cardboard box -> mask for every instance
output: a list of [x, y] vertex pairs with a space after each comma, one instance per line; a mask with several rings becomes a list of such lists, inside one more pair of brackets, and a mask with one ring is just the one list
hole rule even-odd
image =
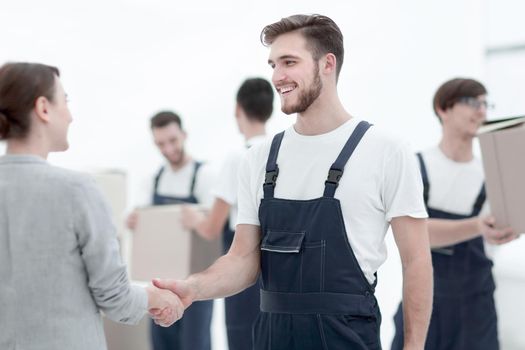
[[221, 240], [208, 241], [182, 227], [180, 218], [181, 214], [181, 205], [165, 205], [161, 206], [154, 206], [138, 209], [138, 219], [137, 226], [132, 239], [131, 268], [131, 279], [138, 281], [149, 281], [154, 277], [182, 279], [193, 273], [202, 271], [211, 265], [222, 253]]
[[129, 234], [125, 227], [124, 214], [126, 210], [127, 198], [127, 179], [125, 171], [114, 169], [91, 169], [87, 173], [93, 177], [99, 188], [108, 202], [112, 213], [113, 223], [117, 231], [117, 236], [120, 246], [122, 259], [127, 263], [129, 260], [130, 249]]
[[116, 170], [100, 170], [102, 171], [91, 172], [90, 174], [93, 178], [106, 198], [112, 211], [113, 220], [118, 232], [120, 237], [124, 231], [124, 224], [123, 215], [126, 209], [127, 200], [126, 175], [124, 171]]
[[486, 181], [486, 187], [488, 198], [490, 202], [491, 213], [496, 217], [496, 227], [511, 227], [519, 233], [525, 233], [525, 116], [490, 121], [480, 128], [478, 134], [480, 142]]

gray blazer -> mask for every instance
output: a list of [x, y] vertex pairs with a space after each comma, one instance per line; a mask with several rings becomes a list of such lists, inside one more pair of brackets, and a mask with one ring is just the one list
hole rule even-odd
[[95, 350], [106, 349], [100, 310], [109, 318], [120, 323], [137, 324], [144, 315], [147, 307], [147, 296], [143, 288], [131, 286], [123, 263], [120, 258], [116, 233], [111, 220], [109, 207], [92, 179], [85, 175], [53, 166], [37, 156], [7, 155], [0, 158], [0, 350]]

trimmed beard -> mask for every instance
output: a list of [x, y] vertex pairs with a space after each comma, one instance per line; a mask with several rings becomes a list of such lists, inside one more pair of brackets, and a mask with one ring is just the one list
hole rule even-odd
[[287, 107], [283, 105], [281, 108], [282, 112], [288, 115], [295, 113], [302, 113], [306, 111], [310, 106], [320, 95], [323, 86], [320, 78], [318, 65], [315, 65], [314, 72], [314, 77], [312, 85], [306, 91], [302, 92], [299, 96], [299, 100], [297, 104]]
[[185, 149], [183, 148], [180, 153], [180, 157], [177, 162], [173, 162], [168, 158], [166, 158], [170, 164], [172, 166], [176, 167], [176, 168], [182, 165], [184, 161], [185, 157]]

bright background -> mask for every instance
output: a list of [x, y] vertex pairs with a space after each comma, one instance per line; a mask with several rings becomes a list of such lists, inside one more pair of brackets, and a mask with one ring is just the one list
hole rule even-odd
[[[338, 23], [345, 37], [346, 56], [339, 82], [339, 92], [343, 102], [351, 114], [383, 126], [411, 141], [416, 150], [438, 143], [440, 128], [431, 108], [431, 99], [436, 88], [444, 81], [457, 76], [472, 77], [484, 82], [497, 109], [490, 112], [489, 118], [525, 114], [525, 99], [522, 88], [525, 82], [525, 32], [522, 25], [525, 2], [519, 0], [361, 1], [323, 1], [303, 0], [299, 2], [236, 0], [211, 1], [197, 0], [189, 2], [152, 0], [74, 1], [0, 0], [0, 63], [8, 61], [30, 61], [46, 63], [60, 67], [74, 117], [70, 132], [70, 151], [50, 156], [51, 163], [72, 168], [119, 168], [128, 173], [129, 203], [136, 201], [142, 179], [158, 168], [161, 159], [152, 143], [148, 126], [149, 116], [161, 109], [173, 109], [183, 117], [189, 136], [187, 147], [195, 157], [219, 164], [227, 152], [242, 143], [233, 116], [236, 89], [245, 78], [256, 76], [270, 78], [271, 70], [266, 63], [268, 52], [259, 42], [260, 31], [264, 25], [294, 13], [320, 13], [330, 16]], [[399, 261], [392, 242], [389, 237], [390, 258], [381, 270], [378, 293], [383, 309], [382, 343], [388, 349], [392, 333], [391, 315], [400, 297], [401, 283]], [[290, 125], [294, 119], [277, 111], [270, 123], [270, 131], [274, 133]], [[221, 337], [214, 348], [223, 349], [225, 340]], [[516, 264], [515, 259], [521, 259], [518, 250], [508, 264]], [[222, 332], [220, 320], [215, 322], [216, 332]]]

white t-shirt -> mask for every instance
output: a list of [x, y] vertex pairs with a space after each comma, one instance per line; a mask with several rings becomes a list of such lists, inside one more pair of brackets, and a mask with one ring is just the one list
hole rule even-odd
[[246, 146], [231, 153], [225, 159], [218, 177], [213, 193], [214, 196], [223, 200], [230, 205], [229, 220], [229, 226], [232, 231], [235, 229], [235, 225], [237, 218], [237, 203], [238, 181], [238, 174], [239, 166], [245, 153], [246, 153], [248, 149], [254, 145], [261, 143], [268, 139], [268, 137], [263, 135], [261, 136], [256, 136], [246, 141]]
[[[428, 205], [431, 208], [462, 215], [471, 215], [474, 204], [480, 192], [484, 179], [484, 173], [481, 159], [475, 158], [468, 162], [457, 162], [450, 159], [444, 154], [437, 145], [421, 152], [424, 160], [430, 187]], [[492, 259], [497, 247], [485, 241], [485, 252], [488, 257]], [[490, 206], [487, 198], [484, 203], [481, 211], [479, 215], [488, 215], [490, 212]]]
[[[384, 240], [391, 218], [401, 216], [409, 216], [417, 218], [427, 217], [423, 201], [421, 177], [414, 154], [405, 143], [386, 134], [377, 127], [373, 125], [367, 132], [346, 165], [345, 170], [334, 197], [340, 200], [349, 242], [364, 273], [370, 283], [375, 282], [374, 274], [386, 259], [387, 253]], [[313, 136], [300, 135], [292, 127], [286, 130], [278, 156], [279, 175], [275, 189], [275, 197], [296, 200], [306, 200], [323, 196], [325, 181], [330, 168], [360, 120], [353, 118], [335, 130], [325, 134]], [[238, 216], [238, 224], [259, 225], [258, 210], [263, 193], [265, 169], [271, 143], [270, 141], [250, 148], [239, 169]]]
[[[160, 195], [172, 197], [188, 197], [190, 194], [192, 180], [196, 162], [192, 160], [178, 170], [174, 171], [168, 162], [163, 166], [164, 170], [160, 176], [157, 190]], [[211, 189], [213, 185], [214, 177], [213, 169], [206, 163], [199, 168], [196, 176], [196, 180], [194, 190], [194, 194], [200, 204], [208, 209], [214, 200], [211, 194]], [[146, 191], [142, 191], [139, 206], [152, 205], [152, 200], [155, 184], [155, 179], [159, 170], [156, 170], [154, 174], [148, 178], [147, 183], [144, 187]]]
[[[484, 181], [484, 175], [482, 163], [477, 157], [468, 162], [457, 162], [452, 160], [445, 156], [439, 147], [435, 146], [421, 152], [427, 170], [427, 174], [430, 187], [428, 206], [431, 208], [462, 215], [471, 215], [473, 206], [479, 194]], [[482, 209], [482, 213], [488, 213], [489, 209], [488, 204], [486, 200]]]

